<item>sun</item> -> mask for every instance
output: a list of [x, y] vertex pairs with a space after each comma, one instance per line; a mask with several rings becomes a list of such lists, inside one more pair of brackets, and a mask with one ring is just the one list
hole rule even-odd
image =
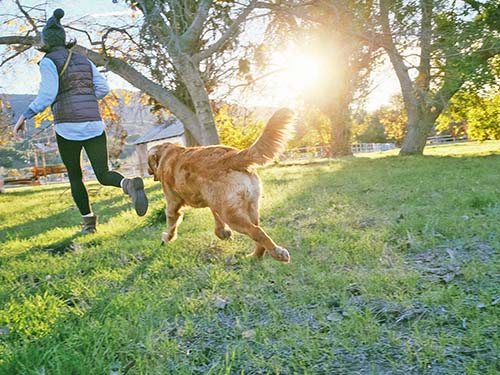
[[302, 106], [306, 98], [316, 95], [316, 92], [321, 89], [323, 84], [324, 72], [324, 64], [320, 54], [315, 54], [304, 48], [299, 48], [295, 46], [280, 50], [275, 51], [269, 58], [268, 73], [264, 74], [262, 78], [256, 82], [254, 88], [254, 93], [244, 99], [246, 105], [259, 106], [265, 107], [268, 106], [278, 107], [285, 106], [293, 108]]
[[315, 57], [304, 54], [290, 56], [286, 69], [285, 78], [294, 88], [299, 90], [312, 89], [320, 84], [321, 70], [320, 62]]

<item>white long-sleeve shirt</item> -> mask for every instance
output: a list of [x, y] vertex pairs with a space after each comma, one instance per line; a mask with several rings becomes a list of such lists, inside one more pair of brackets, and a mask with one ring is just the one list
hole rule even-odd
[[[48, 58], [43, 58], [39, 64], [41, 79], [40, 87], [36, 98], [29, 106], [23, 115], [29, 119], [43, 111], [55, 101], [59, 88], [59, 76], [55, 64]], [[105, 127], [103, 121], [90, 121], [86, 122], [58, 123], [55, 125], [57, 134], [66, 139], [71, 140], [86, 140], [101, 135]], [[107, 95], [109, 91], [108, 85], [105, 79], [99, 72], [93, 63], [89, 61], [92, 69], [93, 78], [93, 82], [96, 98], [100, 99]]]

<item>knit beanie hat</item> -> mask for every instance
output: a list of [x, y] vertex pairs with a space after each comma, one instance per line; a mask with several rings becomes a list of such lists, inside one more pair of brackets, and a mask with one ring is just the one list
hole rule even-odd
[[54, 11], [53, 16], [49, 18], [47, 22], [42, 31], [42, 40], [44, 44], [50, 47], [63, 46], [66, 44], [66, 38], [65, 31], [60, 22], [64, 15], [65, 14], [63, 10], [59, 8]]

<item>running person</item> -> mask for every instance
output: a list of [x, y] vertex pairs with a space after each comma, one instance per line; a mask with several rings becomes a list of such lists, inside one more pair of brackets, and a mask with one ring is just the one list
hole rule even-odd
[[72, 196], [83, 218], [83, 227], [79, 234], [92, 233], [96, 231], [97, 217], [93, 212], [90, 205], [87, 190], [83, 182], [81, 163], [81, 151], [85, 149], [97, 179], [103, 185], [121, 187], [131, 198], [137, 214], [141, 217], [147, 213], [148, 202], [144, 189], [143, 180], [139, 177], [128, 179], [117, 172], [109, 170], [107, 144], [104, 124], [101, 117], [97, 100], [102, 98], [108, 94], [109, 89], [106, 81], [92, 62], [82, 55], [70, 50], [77, 42], [66, 43], [65, 31], [60, 22], [64, 15], [63, 9], [56, 9], [42, 30], [42, 51], [46, 53], [39, 63], [41, 78], [40, 88], [37, 97], [19, 118], [14, 128], [14, 135], [19, 141], [26, 125], [26, 120], [45, 110], [50, 104], [54, 119], [58, 148], [63, 162], [66, 167], [70, 183]]

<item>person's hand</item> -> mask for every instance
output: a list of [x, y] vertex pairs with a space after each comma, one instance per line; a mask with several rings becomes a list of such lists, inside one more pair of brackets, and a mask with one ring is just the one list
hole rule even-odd
[[24, 115], [21, 115], [15, 125], [13, 130], [16, 141], [20, 141], [23, 139], [26, 129], [26, 119]]

